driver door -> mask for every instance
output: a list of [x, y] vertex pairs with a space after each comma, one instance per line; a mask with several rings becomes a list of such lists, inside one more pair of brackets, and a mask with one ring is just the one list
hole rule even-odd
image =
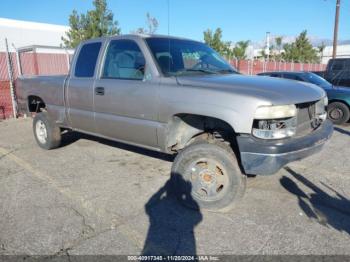
[[136, 144], [145, 145], [153, 148], [157, 148], [157, 138], [156, 131], [159, 126], [156, 109], [157, 105], [157, 91], [158, 85], [151, 80], [144, 80], [145, 69], [147, 70], [144, 56], [138, 45], [135, 41], [126, 39], [120, 39], [116, 40], [111, 40], [108, 45], [103, 64], [101, 75], [96, 79], [95, 86], [94, 101], [95, 121], [97, 132], [107, 137]]

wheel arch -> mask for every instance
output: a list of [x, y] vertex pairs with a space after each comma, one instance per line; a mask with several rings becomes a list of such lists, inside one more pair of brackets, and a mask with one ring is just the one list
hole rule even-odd
[[216, 136], [220, 137], [225, 140], [235, 143], [235, 137], [236, 133], [234, 127], [226, 121], [222, 119], [211, 116], [198, 114], [188, 113], [179, 113], [174, 115], [173, 115], [167, 125], [166, 140], [166, 151], [171, 152], [176, 152], [182, 149], [189, 144], [190, 144], [193, 139], [203, 134], [212, 134]]
[[46, 108], [46, 104], [43, 99], [39, 96], [33, 95], [29, 95], [27, 98], [28, 113], [29, 112], [37, 113], [39, 112]]
[[347, 100], [335, 99], [330, 99], [329, 102], [329, 104], [336, 102], [342, 103], [346, 105], [349, 109], [350, 111], [350, 106], [349, 102], [345, 101]]

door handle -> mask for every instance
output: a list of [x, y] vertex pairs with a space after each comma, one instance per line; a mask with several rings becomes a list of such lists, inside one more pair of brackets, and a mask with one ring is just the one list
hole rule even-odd
[[95, 90], [95, 94], [98, 95], [103, 96], [105, 93], [105, 91], [104, 87], [96, 87]]

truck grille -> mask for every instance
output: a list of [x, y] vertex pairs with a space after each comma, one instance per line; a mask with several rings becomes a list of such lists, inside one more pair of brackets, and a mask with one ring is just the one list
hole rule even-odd
[[324, 105], [320, 104], [324, 102], [321, 99], [320, 101], [304, 103], [296, 105], [298, 110], [297, 117], [297, 126], [296, 135], [299, 136], [303, 136], [309, 134], [320, 126], [322, 122], [319, 118], [318, 116], [320, 112], [318, 112], [322, 106], [324, 111]]

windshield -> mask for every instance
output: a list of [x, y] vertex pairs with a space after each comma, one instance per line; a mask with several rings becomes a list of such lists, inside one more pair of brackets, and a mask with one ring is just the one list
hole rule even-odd
[[148, 38], [146, 41], [160, 68], [165, 76], [193, 75], [196, 74], [228, 74], [237, 73], [237, 71], [212, 49], [206, 45], [202, 43], [189, 40], [185, 40], [166, 38]]
[[321, 77], [313, 73], [307, 73], [303, 75], [305, 76], [303, 77], [307, 80], [306, 81], [314, 84], [324, 88], [332, 88], [332, 84], [328, 82], [328, 81]]

